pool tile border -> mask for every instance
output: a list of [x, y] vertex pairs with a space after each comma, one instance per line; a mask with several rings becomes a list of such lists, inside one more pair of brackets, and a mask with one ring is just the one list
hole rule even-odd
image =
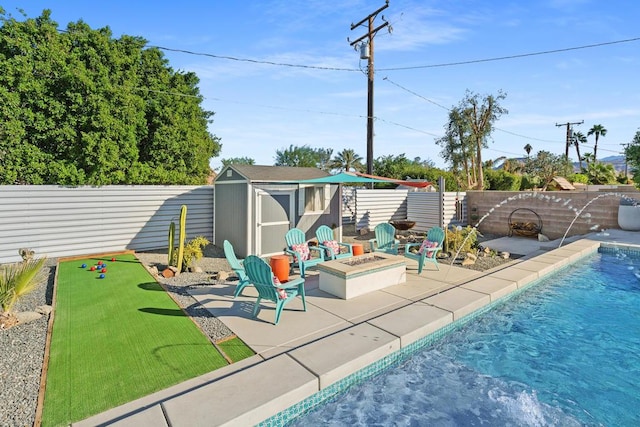
[[[598, 253], [622, 253], [640, 256], [640, 246], [621, 244], [613, 244], [593, 241], [591, 245], [586, 245], [581, 240], [558, 249], [550, 251], [543, 255], [547, 261], [551, 257], [561, 256], [565, 259], [570, 258], [571, 262], [561, 261], [544, 267], [543, 272], [539, 277], [521, 285], [511, 292], [456, 320], [426, 336], [415, 341], [371, 364], [343, 378], [283, 411], [265, 420], [258, 425], [262, 427], [272, 427], [285, 425], [306, 414], [318, 405], [329, 401], [333, 398], [340, 395], [351, 387], [369, 379], [389, 368], [400, 364], [419, 351], [435, 343], [447, 335], [460, 329], [465, 325], [483, 315], [497, 306], [501, 305], [534, 287], [552, 275], [567, 269], [579, 262]], [[567, 257], [567, 250], [577, 249], [572, 256]]]

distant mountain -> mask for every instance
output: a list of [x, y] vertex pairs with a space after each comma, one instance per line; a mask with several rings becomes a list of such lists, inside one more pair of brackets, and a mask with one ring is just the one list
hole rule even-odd
[[[612, 164], [617, 173], [624, 172], [625, 168], [625, 156], [610, 156], [603, 158], [597, 160], [603, 163]], [[525, 157], [520, 158], [500, 159], [493, 164], [493, 170], [499, 170], [503, 168], [505, 160], [515, 163], [525, 163], [527, 158]], [[573, 168], [575, 172], [580, 172], [580, 167], [579, 162], [573, 162]], [[585, 162], [583, 162], [583, 166], [587, 166]]]
[[[625, 156], [611, 156], [603, 158], [597, 160], [603, 163], [612, 164], [616, 172], [624, 172], [625, 168]], [[575, 172], [579, 171], [579, 163], [574, 161], [573, 165]], [[583, 161], [583, 166], [585, 165]]]

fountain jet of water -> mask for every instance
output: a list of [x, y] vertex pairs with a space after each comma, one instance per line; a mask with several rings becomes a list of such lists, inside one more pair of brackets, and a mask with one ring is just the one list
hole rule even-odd
[[575, 216], [569, 225], [562, 238], [558, 247], [561, 247], [569, 232], [575, 222], [582, 212], [590, 205], [597, 200], [604, 197], [611, 196], [619, 197], [627, 200], [632, 201], [634, 206], [637, 207], [637, 202], [633, 199], [623, 194], [608, 192], [610, 193], [605, 193], [597, 196], [593, 198], [589, 201], [580, 209], [576, 211]]

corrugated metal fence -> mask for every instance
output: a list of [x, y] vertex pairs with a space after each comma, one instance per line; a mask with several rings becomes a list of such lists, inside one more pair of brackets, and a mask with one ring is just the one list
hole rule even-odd
[[[19, 261], [18, 249], [27, 248], [34, 250], [37, 256], [55, 257], [125, 250], [147, 250], [167, 247], [168, 226], [172, 220], [177, 222], [181, 206], [188, 205], [186, 239], [201, 235], [212, 241], [214, 237], [214, 186], [115, 186], [93, 187], [25, 186], [0, 186], [0, 264]], [[355, 222], [357, 231], [364, 228], [372, 230], [378, 223], [406, 219], [416, 221], [415, 231], [423, 232], [434, 226], [465, 225], [466, 213], [466, 193], [411, 192], [404, 190], [374, 190], [343, 187], [343, 216]]]
[[147, 250], [167, 247], [168, 231], [169, 224], [173, 219], [177, 224], [182, 204], [188, 206], [186, 236], [190, 238], [202, 235], [213, 242], [213, 222], [214, 202], [212, 186], [114, 186], [92, 187], [26, 186], [0, 186], [0, 263], [15, 262], [21, 259], [18, 253], [19, 248], [28, 248], [36, 251], [36, 256], [54, 257], [125, 250]]
[[366, 229], [372, 230], [377, 224], [394, 220], [406, 220], [416, 221], [413, 231], [425, 232], [433, 226], [448, 227], [452, 225], [466, 225], [466, 192], [411, 192], [407, 190], [390, 190], [354, 189], [344, 188], [343, 193], [343, 218], [355, 218], [356, 230]]
[[407, 219], [407, 190], [391, 190], [369, 189], [355, 189], [356, 211], [356, 229], [359, 230], [365, 228], [372, 230], [380, 223], [392, 220], [402, 220]]

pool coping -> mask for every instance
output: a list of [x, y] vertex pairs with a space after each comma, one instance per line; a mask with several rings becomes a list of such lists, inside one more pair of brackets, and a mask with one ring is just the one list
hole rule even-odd
[[[640, 252], [640, 245], [604, 242], [590, 239], [581, 239], [555, 249], [538, 251], [485, 274], [470, 276], [455, 283], [444, 283], [439, 287], [431, 285], [425, 297], [410, 299], [408, 303], [390, 304], [387, 310], [359, 321], [355, 319], [327, 328], [326, 334], [313, 337], [282, 352], [265, 352], [154, 394], [150, 395], [74, 424], [74, 426], [103, 425], [195, 426], [202, 425], [283, 425], [325, 400], [395, 364], [494, 307], [519, 294], [542, 279], [604, 248]], [[423, 286], [431, 281], [427, 271], [418, 277], [407, 263], [407, 283], [398, 286]]]

